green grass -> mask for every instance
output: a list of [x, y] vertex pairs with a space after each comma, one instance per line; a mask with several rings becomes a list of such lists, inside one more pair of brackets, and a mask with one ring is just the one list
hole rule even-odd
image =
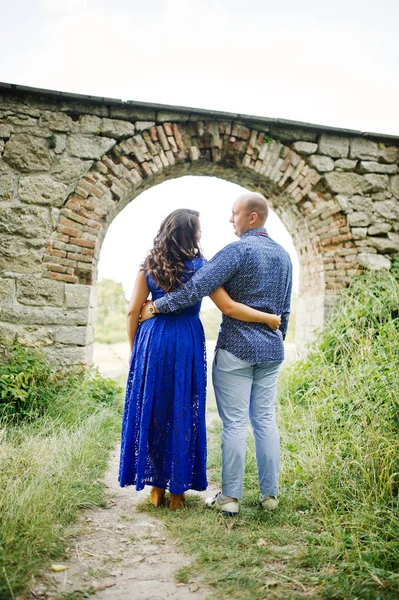
[[[282, 445], [282, 462], [280, 508], [273, 514], [264, 514], [257, 505], [258, 488], [252, 435], [248, 436], [244, 499], [237, 519], [225, 518], [205, 509], [199, 499], [189, 496], [186, 508], [179, 513], [156, 509], [143, 505], [143, 509], [159, 515], [182, 548], [193, 555], [193, 564], [180, 572], [179, 577], [186, 582], [196, 573], [203, 573], [205, 582], [213, 589], [215, 598], [244, 600], [270, 598], [291, 599], [307, 597], [341, 600], [396, 600], [399, 596], [399, 522], [398, 499], [399, 447], [398, 436], [399, 372], [399, 283], [390, 274], [370, 274], [359, 277], [344, 295], [340, 305], [307, 360], [281, 373], [278, 414]], [[209, 436], [209, 463], [212, 480], [219, 484], [220, 462], [219, 431], [210, 431]]]
[[[51, 397], [51, 404], [43, 399], [44, 413], [37, 417], [36, 413], [19, 423], [5, 419], [0, 426], [0, 599], [14, 598], [24, 587], [32, 575], [38, 574], [43, 567], [53, 560], [63, 556], [68, 537], [73, 533], [80, 508], [104, 504], [103, 485], [98, 480], [106, 468], [110, 450], [119, 434], [120, 418], [120, 390], [112, 381], [101, 378], [96, 372], [86, 373], [79, 371], [55, 377], [51, 389], [42, 390]], [[12, 368], [16, 367], [14, 354], [10, 362]], [[37, 364], [32, 358], [33, 371]]]

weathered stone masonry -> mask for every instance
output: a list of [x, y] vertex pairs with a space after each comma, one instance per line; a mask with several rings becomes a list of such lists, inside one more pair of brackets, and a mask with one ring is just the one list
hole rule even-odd
[[165, 180], [190, 174], [216, 176], [264, 193], [292, 235], [299, 254], [301, 266], [297, 338], [302, 345], [316, 328], [322, 326], [327, 313], [342, 288], [347, 286], [360, 268], [389, 269], [393, 255], [399, 254], [399, 138], [334, 129], [312, 125], [194, 109], [135, 103], [50, 92], [0, 84], [0, 346], [4, 347], [16, 339], [23, 343], [43, 346], [52, 360], [64, 365], [90, 359], [93, 334], [96, 270], [101, 245], [109, 225], [117, 214], [144, 190]]

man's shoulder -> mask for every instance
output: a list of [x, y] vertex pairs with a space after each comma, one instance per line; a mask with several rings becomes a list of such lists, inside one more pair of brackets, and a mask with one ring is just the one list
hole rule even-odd
[[290, 263], [291, 261], [291, 259], [289, 254], [287, 250], [280, 244], [271, 238], [270, 239], [271, 243], [272, 241], [273, 246], [275, 249], [280, 255], [285, 257]]
[[249, 254], [255, 253], [261, 257], [262, 255], [266, 258], [277, 257], [282, 261], [287, 264], [291, 264], [291, 259], [289, 254], [286, 249], [277, 242], [272, 238], [269, 235], [264, 242], [261, 247], [264, 249], [265, 253], [261, 252], [259, 246], [255, 241], [257, 239], [252, 236], [243, 240], [244, 245], [246, 250], [248, 250]]
[[217, 258], [222, 257], [230, 258], [235, 256], [239, 256], [243, 250], [242, 245], [239, 240], [237, 240], [228, 244], [222, 248], [215, 254], [211, 260], [211, 262]]

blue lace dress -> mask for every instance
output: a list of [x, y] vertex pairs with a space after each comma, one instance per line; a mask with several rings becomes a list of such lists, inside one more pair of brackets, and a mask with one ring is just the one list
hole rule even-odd
[[[205, 414], [206, 378], [206, 360], [204, 332], [199, 316], [201, 302], [176, 313], [159, 315], [140, 324], [135, 338], [128, 377], [122, 427], [122, 438], [119, 477], [119, 482], [122, 487], [135, 484], [138, 491], [147, 484], [169, 490], [176, 495], [190, 489], [201, 491], [207, 488], [206, 469], [206, 437]], [[186, 263], [183, 282], [188, 280], [204, 263], [204, 259], [194, 258]], [[145, 275], [153, 301], [165, 294], [152, 278]]]

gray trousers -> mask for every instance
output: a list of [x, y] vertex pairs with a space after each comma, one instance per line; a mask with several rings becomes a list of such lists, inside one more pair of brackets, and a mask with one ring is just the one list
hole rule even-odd
[[254, 433], [260, 491], [263, 496], [276, 496], [278, 492], [280, 445], [275, 412], [276, 385], [281, 362], [249, 363], [238, 358], [226, 350], [218, 349], [214, 357], [212, 373], [218, 412], [223, 424], [222, 437], [222, 494], [236, 498], [242, 498], [248, 416]]

